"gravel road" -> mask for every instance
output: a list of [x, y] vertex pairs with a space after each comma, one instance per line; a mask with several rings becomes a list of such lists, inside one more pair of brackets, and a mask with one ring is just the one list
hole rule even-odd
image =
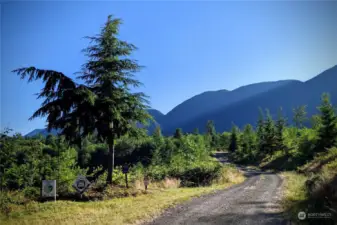
[[[190, 201], [167, 210], [159, 217], [153, 221], [145, 224], [148, 225], [204, 225], [206, 224], [217, 225], [283, 225], [288, 223], [282, 218], [281, 210], [278, 201], [280, 197], [281, 185], [282, 181], [280, 177], [272, 173], [262, 172], [257, 170], [240, 167], [248, 178], [244, 182], [224, 190], [218, 191], [215, 193], [196, 198]], [[215, 156], [223, 163], [228, 163], [225, 154], [220, 154]]]

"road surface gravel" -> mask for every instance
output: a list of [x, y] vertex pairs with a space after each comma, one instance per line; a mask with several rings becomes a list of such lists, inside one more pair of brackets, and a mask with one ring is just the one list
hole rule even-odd
[[[214, 193], [193, 199], [185, 203], [169, 209], [164, 212], [161, 216], [150, 222], [145, 225], [210, 225], [286, 225], [287, 223], [283, 218], [281, 208], [279, 204], [281, 193], [281, 187], [282, 179], [277, 175], [272, 173], [264, 172], [257, 170], [240, 167], [239, 169], [243, 170], [247, 178], [243, 183], [233, 186], [227, 189], [218, 191]], [[228, 161], [224, 155], [215, 156], [224, 164]]]

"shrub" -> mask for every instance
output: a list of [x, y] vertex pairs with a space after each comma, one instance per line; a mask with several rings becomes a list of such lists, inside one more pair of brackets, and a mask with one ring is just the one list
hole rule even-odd
[[27, 187], [23, 189], [24, 198], [25, 197], [31, 199], [37, 199], [40, 195], [40, 189], [36, 187]]

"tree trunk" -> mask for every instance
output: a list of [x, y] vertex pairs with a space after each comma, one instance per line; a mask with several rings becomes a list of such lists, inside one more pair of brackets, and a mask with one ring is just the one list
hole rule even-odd
[[109, 142], [108, 146], [109, 145], [108, 162], [108, 171], [107, 180], [107, 184], [112, 184], [112, 178], [114, 166], [114, 140], [110, 141]]

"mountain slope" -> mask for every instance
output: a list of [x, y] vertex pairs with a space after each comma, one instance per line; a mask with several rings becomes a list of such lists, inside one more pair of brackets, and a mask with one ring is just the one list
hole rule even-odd
[[[154, 119], [156, 121], [150, 123], [148, 128], [149, 132], [152, 132], [155, 128], [162, 120], [164, 118], [164, 114], [159, 111], [155, 109], [149, 109], [148, 112]], [[56, 135], [57, 135], [58, 131], [53, 129], [53, 130], [50, 131], [52, 132], [48, 132], [47, 129], [36, 129], [32, 131], [25, 135], [25, 137], [35, 137], [33, 136], [41, 135], [45, 137], [49, 134]]]
[[[185, 132], [192, 132], [193, 129], [197, 127], [200, 131], [204, 131], [207, 120], [214, 120], [217, 130], [222, 131], [229, 130], [234, 122], [238, 127], [241, 127], [248, 123], [255, 125], [259, 114], [258, 108], [268, 108], [271, 112], [275, 116], [279, 107], [283, 107], [283, 113], [289, 117], [289, 123], [292, 119], [292, 109], [297, 106], [303, 105], [307, 105], [308, 117], [318, 112], [317, 107], [320, 103], [320, 97], [323, 92], [327, 92], [330, 94], [333, 105], [337, 103], [337, 66], [334, 66], [315, 77], [303, 83], [301, 82], [291, 82], [287, 84], [260, 94], [253, 96], [226, 106], [214, 111], [203, 115], [179, 125]], [[172, 134], [174, 128], [164, 130], [166, 134]]]
[[292, 83], [296, 83], [301, 81], [291, 80], [282, 80], [280, 81], [264, 82], [243, 86], [231, 91], [224, 90], [204, 92], [204, 93], [197, 95], [183, 102], [170, 111], [165, 117], [161, 124], [165, 129], [173, 129], [178, 128], [180, 124], [196, 118], [202, 115], [219, 109], [225, 106], [238, 102], [255, 95]]
[[56, 135], [57, 135], [58, 131], [54, 129], [51, 130], [51, 132], [48, 132], [47, 129], [36, 129], [32, 131], [25, 135], [25, 137], [33, 137], [39, 135], [41, 135], [45, 137], [49, 134]]

